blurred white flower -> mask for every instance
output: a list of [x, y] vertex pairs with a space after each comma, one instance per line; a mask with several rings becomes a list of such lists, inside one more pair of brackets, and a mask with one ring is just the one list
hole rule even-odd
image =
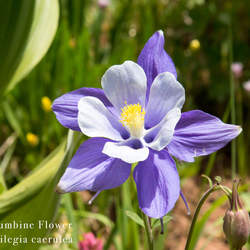
[[231, 69], [235, 78], [240, 78], [242, 76], [243, 70], [243, 64], [240, 62], [234, 62], [233, 64], [232, 62]]
[[98, 0], [98, 6], [101, 8], [107, 8], [105, 7], [109, 6], [110, 2], [110, 0]]
[[243, 88], [248, 92], [250, 92], [250, 80], [247, 81], [243, 83]]

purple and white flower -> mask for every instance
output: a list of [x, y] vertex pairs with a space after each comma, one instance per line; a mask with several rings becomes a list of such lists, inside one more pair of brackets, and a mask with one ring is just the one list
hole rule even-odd
[[130, 175], [132, 163], [138, 163], [133, 172], [133, 176], [136, 183], [140, 208], [147, 215], [154, 218], [160, 218], [167, 214], [174, 206], [181, 192], [179, 176], [172, 156], [184, 161], [193, 162], [195, 157], [209, 154], [223, 147], [241, 132], [241, 127], [234, 125], [226, 124], [217, 118], [200, 110], [196, 110], [180, 113], [185, 100], [185, 92], [183, 86], [176, 80], [177, 76], [174, 64], [164, 49], [164, 37], [162, 31], [158, 31], [149, 39], [138, 58], [138, 63], [127, 61], [122, 64], [110, 67], [105, 73], [101, 81], [102, 89], [88, 88], [82, 88], [66, 94], [56, 99], [53, 104], [53, 109], [59, 122], [65, 127], [79, 131], [92, 138], [82, 144], [71, 161], [60, 181], [58, 186], [62, 192], [72, 192], [84, 190], [100, 191], [117, 187], [123, 183]]

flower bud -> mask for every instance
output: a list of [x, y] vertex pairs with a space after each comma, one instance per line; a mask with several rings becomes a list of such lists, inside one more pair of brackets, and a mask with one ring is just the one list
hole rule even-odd
[[249, 217], [248, 213], [245, 209], [241, 209], [235, 212], [228, 210], [225, 215], [224, 220], [223, 229], [227, 239], [234, 249], [241, 249], [242, 246], [247, 242], [249, 235]]
[[250, 225], [249, 216], [247, 210], [244, 209], [239, 199], [239, 196], [237, 190], [238, 182], [235, 182], [233, 185], [232, 197], [230, 201], [231, 205], [231, 209], [227, 211], [224, 217], [223, 229], [227, 239], [233, 250], [234, 249], [241, 249], [243, 245], [247, 242], [249, 236], [250, 230]]

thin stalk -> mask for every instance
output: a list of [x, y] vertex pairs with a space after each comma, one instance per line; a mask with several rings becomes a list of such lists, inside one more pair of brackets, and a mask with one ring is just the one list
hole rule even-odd
[[[247, 166], [245, 157], [246, 155], [245, 149], [244, 144], [245, 146], [244, 138], [245, 137], [241, 134], [237, 140], [237, 162], [238, 174], [241, 176], [245, 176], [246, 174], [246, 166]], [[236, 118], [237, 124], [239, 124], [243, 125], [243, 95], [241, 86], [238, 78], [235, 78], [236, 94]]]
[[201, 198], [195, 211], [192, 222], [190, 227], [186, 244], [185, 249], [185, 250], [189, 250], [189, 249], [191, 242], [195, 226], [196, 222], [198, 218], [199, 213], [202, 206], [210, 194], [218, 189], [218, 186], [216, 185], [214, 185], [206, 191]]
[[149, 217], [143, 213], [142, 212], [143, 218], [143, 219], [145, 227], [146, 234], [148, 242], [149, 250], [154, 250], [153, 237], [153, 235], [149, 220]]
[[[230, 81], [230, 95], [231, 113], [231, 120], [232, 124], [236, 124], [235, 102], [235, 85], [233, 73], [231, 69], [231, 67], [233, 60], [233, 48], [232, 29], [232, 15], [230, 20], [229, 27], [229, 34], [228, 38], [229, 48], [229, 63]], [[236, 142], [234, 139], [231, 144], [231, 154], [232, 160], [231, 158], [232, 164], [232, 179], [234, 179], [236, 175]]]

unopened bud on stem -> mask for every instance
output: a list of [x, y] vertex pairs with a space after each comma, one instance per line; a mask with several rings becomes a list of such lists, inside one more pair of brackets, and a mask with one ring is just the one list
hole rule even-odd
[[224, 220], [223, 229], [227, 239], [233, 250], [240, 250], [242, 247], [247, 241], [249, 236], [250, 230], [250, 225], [249, 216], [247, 210], [244, 209], [242, 204], [240, 201], [237, 189], [238, 185], [238, 181], [234, 181], [232, 193], [232, 197], [230, 201], [231, 206], [230, 210], [227, 211], [224, 217]]

